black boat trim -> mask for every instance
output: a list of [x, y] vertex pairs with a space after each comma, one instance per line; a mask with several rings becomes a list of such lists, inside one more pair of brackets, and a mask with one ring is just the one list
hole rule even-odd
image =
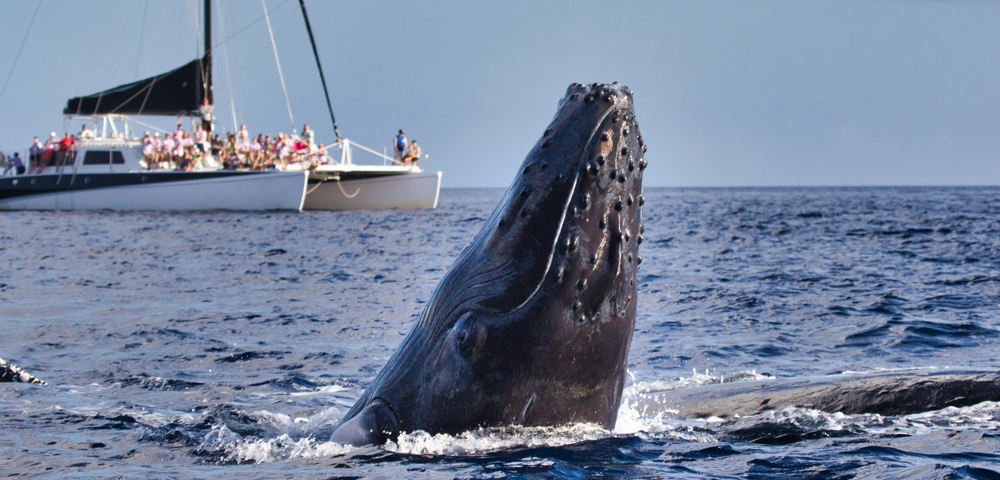
[[[314, 174], [309, 176], [308, 183], [311, 185], [322, 182], [337, 181], [336, 178], [339, 177], [339, 181], [344, 182], [348, 181], [399, 176], [408, 174], [407, 173], [395, 172], [369, 171], [335, 171], [329, 172], [325, 171]], [[312, 175], [325, 175], [332, 177], [328, 179], [316, 178]]]
[[73, 173], [71, 168], [66, 168], [62, 174], [26, 175], [0, 178], [0, 200], [48, 194], [142, 185], [155, 185], [213, 179], [219, 179], [258, 175], [266, 175], [275, 173], [267, 171], [239, 171], [225, 170], [197, 172], [153, 171], [114, 173]]

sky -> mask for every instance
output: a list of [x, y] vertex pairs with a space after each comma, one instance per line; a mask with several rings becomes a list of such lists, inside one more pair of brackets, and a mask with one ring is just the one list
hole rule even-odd
[[[429, 154], [422, 167], [443, 172], [442, 187], [506, 187], [556, 111], [557, 103], [570, 83], [620, 82], [633, 89], [637, 121], [648, 147], [644, 186], [771, 186], [1000, 185], [1000, 2], [888, 0], [628, 1], [398, 1], [356, 2], [306, 1], [341, 135], [376, 150], [391, 149], [391, 138], [400, 127]], [[0, 4], [4, 38], [0, 45], [0, 151], [27, 150], [32, 136], [79, 129], [81, 121], [66, 121], [61, 113], [67, 99], [169, 71], [201, 55], [200, 0], [28, 0]], [[233, 131], [233, 115], [254, 134], [293, 130], [259, 0], [213, 0], [216, 130]], [[332, 141], [333, 130], [297, 0], [266, 0], [296, 130], [308, 122], [320, 141]], [[148, 124], [168, 129], [176, 118], [141, 117]]]

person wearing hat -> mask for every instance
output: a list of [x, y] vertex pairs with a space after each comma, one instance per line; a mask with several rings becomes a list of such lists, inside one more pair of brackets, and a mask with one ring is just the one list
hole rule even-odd
[[36, 173], [41, 174], [43, 171], [53, 159], [55, 151], [59, 148], [59, 139], [56, 133], [53, 130], [45, 144], [40, 156], [40, 161]]
[[406, 151], [408, 147], [408, 143], [404, 133], [403, 129], [400, 129], [398, 133], [394, 138], [395, 158], [396, 162], [401, 162]]
[[153, 148], [151, 158], [152, 156], [152, 163], [149, 168], [153, 169], [158, 168], [160, 163], [163, 158], [162, 152], [164, 147], [163, 139], [160, 138], [159, 132], [155, 132], [151, 141], [151, 142]]
[[153, 162], [153, 155], [155, 150], [150, 132], [146, 131], [141, 141], [142, 150], [146, 164], [146, 168], [150, 169]]

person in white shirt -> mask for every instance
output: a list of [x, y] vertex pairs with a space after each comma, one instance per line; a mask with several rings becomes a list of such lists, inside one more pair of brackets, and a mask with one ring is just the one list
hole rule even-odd
[[83, 125], [81, 132], [76, 136], [80, 140], [90, 140], [95, 138], [94, 132], [87, 129], [87, 125]]
[[208, 132], [206, 132], [201, 124], [199, 124], [194, 134], [193, 139], [196, 149], [203, 153], [207, 151], [206, 144], [208, 140]]
[[248, 166], [252, 168], [253, 164], [250, 154], [251, 150], [250, 143], [247, 137], [242, 135], [237, 139], [236, 149], [238, 157], [240, 158], [241, 164]]
[[188, 156], [187, 156], [189, 136], [186, 132], [181, 132], [180, 136], [175, 134], [175, 145], [173, 153], [175, 164], [175, 168], [185, 169], [188, 164]]
[[174, 154], [177, 147], [177, 144], [173, 137], [174, 135], [167, 133], [163, 142], [162, 148], [163, 160], [166, 164], [167, 162], [166, 168], [170, 168], [169, 162], [175, 161]]
[[45, 144], [40, 157], [40, 162], [38, 167], [36, 173], [41, 174], [51, 161], [54, 160], [55, 154], [59, 147], [59, 139], [56, 133], [52, 132]]
[[274, 144], [275, 155], [282, 168], [287, 163], [291, 150], [291, 149], [288, 143], [289, 141], [284, 133], [279, 133], [275, 145]]
[[146, 164], [146, 168], [150, 169], [153, 162], [154, 146], [150, 134], [147, 130], [141, 140], [142, 150]]
[[163, 142], [159, 135], [159, 132], [155, 132], [152, 140], [153, 152], [152, 156], [153, 160], [152, 168], [159, 168], [159, 165], [162, 160]]
[[260, 170], [263, 162], [262, 147], [260, 143], [256, 141], [250, 141], [249, 144], [249, 157], [251, 164], [251, 168], [255, 170]]
[[332, 163], [332, 159], [328, 155], [328, 153], [324, 145], [325, 144], [319, 144], [317, 149], [316, 154], [318, 160], [318, 164], [323, 165], [328, 165]]
[[29, 167], [27, 171], [30, 175], [34, 169], [38, 167], [41, 159], [41, 155], [44, 148], [43, 144], [40, 142], [38, 137], [34, 137], [33, 143], [29, 149]]
[[185, 170], [190, 170], [194, 168], [193, 157], [194, 159], [194, 143], [189, 133], [184, 132], [182, 136], [178, 141], [178, 146], [175, 151], [178, 158], [177, 163], [178, 169]]

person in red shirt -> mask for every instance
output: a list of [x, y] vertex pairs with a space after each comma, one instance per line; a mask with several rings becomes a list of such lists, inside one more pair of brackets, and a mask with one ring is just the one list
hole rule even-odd
[[75, 144], [74, 138], [67, 131], [64, 138], [59, 141], [59, 147], [56, 156], [56, 166], [59, 167], [63, 166], [67, 160], [67, 155], [69, 155], [68, 161], [73, 162], [73, 156], [68, 154], [68, 153]]

